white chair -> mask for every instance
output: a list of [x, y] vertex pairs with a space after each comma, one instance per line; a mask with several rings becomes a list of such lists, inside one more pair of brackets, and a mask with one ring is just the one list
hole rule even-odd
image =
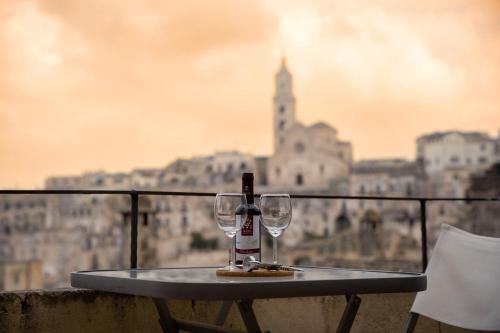
[[440, 234], [428, 266], [426, 270], [427, 278], [427, 290], [418, 293], [403, 331], [409, 333], [413, 333], [419, 314], [450, 325], [468, 329], [488, 331], [500, 330], [500, 238], [485, 237], [472, 234], [448, 225], [442, 225]]

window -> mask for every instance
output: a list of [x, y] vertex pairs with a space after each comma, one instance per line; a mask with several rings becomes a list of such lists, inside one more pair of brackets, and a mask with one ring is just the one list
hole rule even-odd
[[279, 108], [279, 112], [280, 114], [284, 114], [285, 110], [285, 106], [283, 105], [282, 104]]
[[22, 271], [20, 270], [15, 270], [13, 273], [13, 278], [14, 282], [16, 285], [20, 283], [20, 280]]
[[483, 151], [487, 148], [486, 147], [485, 144], [481, 144], [480, 146], [480, 150]]
[[279, 141], [280, 145], [284, 145], [285, 141], [283, 137], [280, 137]]
[[280, 168], [278, 167], [276, 167], [275, 172], [276, 176], [280, 176]]
[[410, 196], [411, 195], [413, 194], [413, 190], [412, 185], [411, 183], [407, 183], [406, 186], [406, 195]]
[[319, 167], [320, 174], [323, 174], [324, 172], [324, 165], [321, 164]]
[[458, 156], [451, 156], [450, 158], [450, 162], [453, 163], [459, 163], [460, 160]]
[[302, 174], [298, 174], [296, 177], [296, 185], [303, 185], [303, 181], [304, 182]]
[[376, 184], [375, 187], [375, 191], [377, 194], [381, 194], [382, 190], [381, 192], [381, 188], [380, 184]]
[[188, 224], [188, 220], [186, 216], [183, 216], [182, 219], [181, 223], [182, 229], [182, 233], [185, 234], [187, 230]]
[[285, 126], [286, 122], [283, 120], [282, 119], [279, 123], [279, 129], [282, 130], [286, 127]]
[[360, 187], [359, 192], [361, 195], [365, 194], [365, 186], [362, 184]]
[[487, 163], [487, 161], [488, 161], [486, 157], [482, 156], [484, 157], [479, 157], [478, 161], [482, 164]]
[[242, 162], [240, 165], [240, 170], [245, 170], [247, 167], [245, 162]]
[[305, 151], [305, 145], [301, 142], [300, 141], [295, 144], [294, 148], [297, 153], [301, 153]]

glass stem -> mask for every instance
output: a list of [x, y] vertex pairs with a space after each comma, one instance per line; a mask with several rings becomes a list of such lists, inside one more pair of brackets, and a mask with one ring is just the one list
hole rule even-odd
[[230, 238], [230, 244], [229, 261], [229, 267], [232, 268], [234, 264], [235, 260], [235, 240], [232, 236], [232, 238]]
[[277, 237], [273, 237], [273, 264], [277, 264], [278, 263], [278, 259], [277, 244]]

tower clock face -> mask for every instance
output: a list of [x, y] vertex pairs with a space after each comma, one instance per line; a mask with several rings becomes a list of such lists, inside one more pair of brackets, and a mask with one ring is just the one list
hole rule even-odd
[[295, 151], [295, 152], [300, 153], [304, 152], [305, 150], [305, 146], [303, 142], [299, 141], [297, 142], [296, 142], [294, 147]]

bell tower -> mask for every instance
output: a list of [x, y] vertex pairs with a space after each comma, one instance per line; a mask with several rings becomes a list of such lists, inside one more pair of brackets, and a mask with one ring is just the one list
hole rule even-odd
[[282, 57], [281, 66], [275, 77], [275, 94], [273, 99], [274, 109], [274, 144], [275, 152], [279, 150], [282, 147], [286, 140], [285, 135], [286, 130], [290, 128], [295, 122], [295, 98], [293, 94], [292, 76], [286, 66], [285, 58]]

